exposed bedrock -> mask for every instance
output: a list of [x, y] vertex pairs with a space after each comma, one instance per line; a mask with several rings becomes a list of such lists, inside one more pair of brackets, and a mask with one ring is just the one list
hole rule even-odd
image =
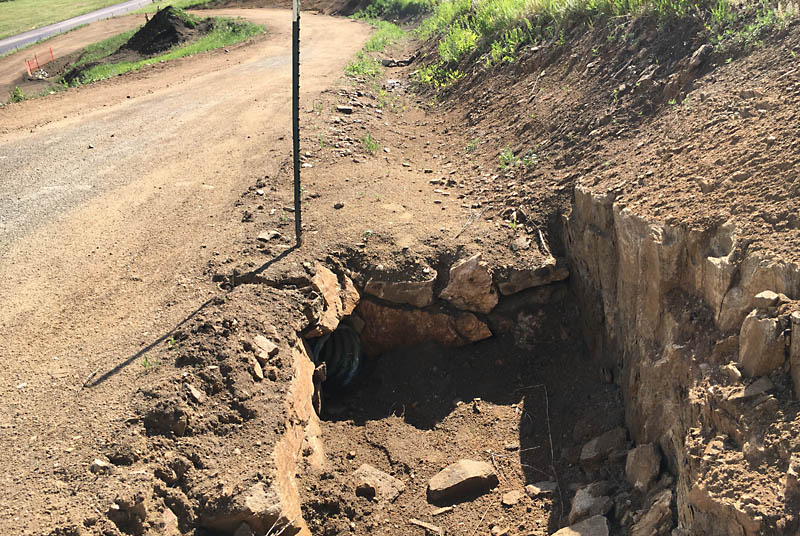
[[732, 225], [725, 224], [709, 231], [647, 221], [616, 201], [613, 193], [597, 193], [578, 185], [571, 213], [564, 218], [564, 233], [572, 274], [570, 281], [582, 303], [586, 340], [601, 366], [612, 368], [624, 394], [628, 429], [637, 444], [657, 443], [677, 481], [675, 505], [679, 527], [693, 534], [794, 534], [797, 529], [796, 508], [791, 506], [793, 481], [787, 473], [793, 451], [797, 451], [797, 426], [791, 384], [800, 385], [800, 318], [791, 299], [800, 296], [800, 268], [743, 244]]

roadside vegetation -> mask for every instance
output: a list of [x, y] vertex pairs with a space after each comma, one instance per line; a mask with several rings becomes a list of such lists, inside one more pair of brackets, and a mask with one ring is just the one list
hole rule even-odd
[[375, 30], [360, 52], [356, 53], [356, 58], [348, 64], [345, 70], [345, 74], [351, 77], [374, 81], [383, 73], [383, 67], [377, 56], [389, 47], [406, 36], [406, 31], [396, 24], [383, 20], [367, 17], [363, 11], [355, 16], [365, 20], [374, 26]]
[[79, 3], [72, 0], [9, 0], [0, 3], [0, 39], [8, 37], [80, 15], [118, 3], [121, 0], [83, 0]]
[[[80, 76], [70, 81], [71, 86], [81, 85], [105, 79], [139, 69], [147, 65], [171, 60], [232, 45], [245, 40], [264, 31], [264, 27], [244, 20], [237, 20], [225, 18], [216, 18], [214, 24], [214, 28], [207, 34], [185, 45], [176, 47], [162, 54], [131, 62], [106, 63], [92, 67], [82, 72]], [[129, 31], [100, 42], [86, 49], [86, 58], [82, 57], [76, 64], [77, 67], [101, 60], [111, 55], [123, 44], [128, 40], [135, 31]]]
[[[437, 0], [427, 6], [433, 11], [416, 30], [417, 37], [438, 42], [435, 60], [419, 70], [418, 78], [421, 83], [437, 87], [450, 85], [465, 75], [458, 67], [463, 60], [482, 63], [488, 68], [503, 63], [514, 63], [525, 48], [548, 42], [565, 43], [570, 34], [577, 30], [585, 31], [601, 24], [610, 26], [610, 34], [637, 18], [648, 18], [665, 31], [680, 21], [692, 23], [705, 32], [708, 42], [718, 50], [757, 46], [767, 33], [781, 28], [799, 15], [798, 1], [761, 0], [754, 2], [737, 2], [733, 0], [481, 0]], [[393, 0], [379, 0], [364, 11], [391, 13], [401, 8], [406, 0], [395, 0], [399, 7], [386, 7]]]

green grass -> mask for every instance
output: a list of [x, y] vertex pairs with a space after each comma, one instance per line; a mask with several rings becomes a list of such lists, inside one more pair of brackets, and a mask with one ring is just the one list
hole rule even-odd
[[432, 11], [434, 4], [434, 0], [373, 0], [368, 6], [356, 14], [357, 18], [377, 19], [381, 18], [385, 19], [408, 18], [412, 18]]
[[382, 67], [381, 63], [371, 56], [360, 50], [356, 55], [356, 58], [347, 65], [345, 69], [345, 74], [350, 77], [356, 78], [375, 79], [382, 73]]
[[201, 6], [206, 3], [204, 0], [171, 0], [173, 1], [156, 2], [143, 7], [133, 13], [155, 13], [158, 9], [159, 6], [163, 8], [169, 5], [176, 8], [185, 9]]
[[363, 50], [367, 52], [382, 52], [389, 46], [393, 44], [405, 36], [406, 32], [400, 27], [395, 24], [381, 20], [369, 21], [374, 25], [376, 29], [364, 46]]
[[604, 19], [613, 25], [622, 25], [636, 17], [650, 17], [662, 28], [672, 21], [690, 19], [706, 30], [710, 41], [715, 44], [732, 43], [748, 46], [758, 45], [766, 33], [782, 26], [788, 21], [799, 16], [796, 2], [777, 0], [759, 0], [751, 2], [739, 2], [735, 0], [478, 0], [435, 0], [433, 12], [417, 29], [418, 36], [438, 43], [438, 59], [417, 74], [422, 83], [437, 86], [445, 86], [460, 78], [456, 65], [468, 58], [482, 58], [486, 67], [502, 63], [514, 63], [524, 47], [549, 41], [564, 46], [567, 33], [579, 27], [589, 28]]
[[13, 0], [0, 3], [0, 39], [71, 18], [83, 14], [118, 3], [121, 0], [83, 0], [79, 2], [72, 0]]
[[370, 133], [367, 133], [362, 140], [363, 145], [366, 152], [372, 155], [376, 154], [380, 147], [379, 143], [372, 137]]
[[[215, 26], [213, 30], [204, 36], [184, 46], [177, 47], [161, 55], [133, 62], [124, 62], [99, 65], [89, 69], [81, 74], [80, 78], [72, 81], [73, 86], [105, 79], [138, 69], [151, 64], [175, 59], [235, 44], [260, 33], [265, 30], [263, 26], [253, 24], [242, 19], [238, 20], [219, 18], [215, 20]], [[130, 31], [108, 39], [86, 49], [91, 60], [81, 58], [80, 63], [84, 64], [90, 61], [96, 61], [112, 53], [123, 43], [127, 40], [124, 36], [130, 37]]]

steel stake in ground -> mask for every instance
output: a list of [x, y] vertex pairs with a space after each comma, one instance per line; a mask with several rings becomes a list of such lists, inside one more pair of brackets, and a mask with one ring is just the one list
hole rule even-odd
[[294, 0], [293, 7], [292, 46], [292, 65], [293, 69], [292, 84], [292, 112], [293, 146], [294, 188], [294, 202], [296, 245], [300, 246], [302, 242], [301, 213], [300, 157], [299, 122], [299, 44], [300, 22], [300, 9], [299, 0]]

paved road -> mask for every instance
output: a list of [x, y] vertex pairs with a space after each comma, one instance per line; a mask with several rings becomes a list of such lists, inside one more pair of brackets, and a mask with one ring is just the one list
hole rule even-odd
[[63, 21], [39, 28], [0, 40], [0, 54], [19, 48], [70, 30], [76, 27], [127, 13], [140, 8], [153, 2], [155, 0], [129, 0], [122, 3], [110, 6]]

